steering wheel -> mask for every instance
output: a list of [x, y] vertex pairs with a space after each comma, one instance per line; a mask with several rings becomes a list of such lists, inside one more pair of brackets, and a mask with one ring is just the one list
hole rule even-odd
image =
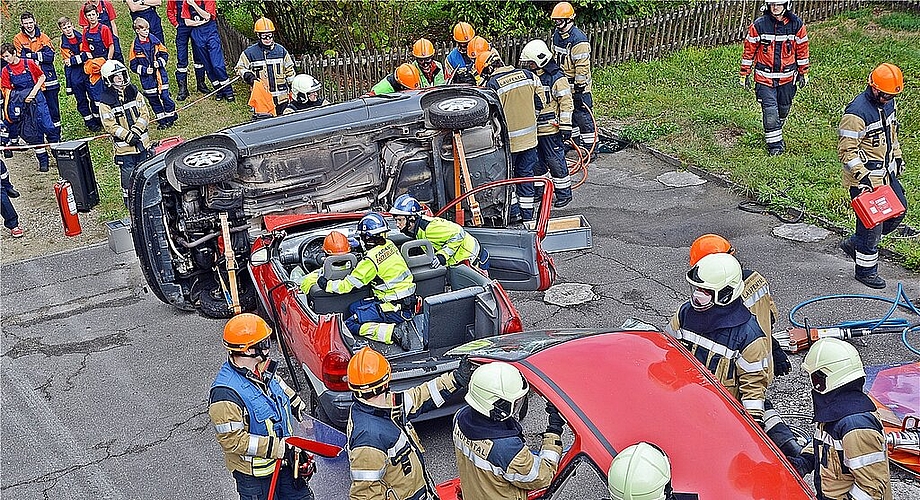
[[[309, 266], [314, 269], [321, 268], [326, 257], [325, 251], [323, 249], [323, 236], [303, 241], [299, 246], [298, 251], [302, 265]], [[309, 272], [309, 268], [304, 270]]]

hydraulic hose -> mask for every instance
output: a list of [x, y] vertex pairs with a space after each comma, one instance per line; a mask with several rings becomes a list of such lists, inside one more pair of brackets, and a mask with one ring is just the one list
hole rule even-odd
[[572, 185], [573, 190], [578, 188], [586, 182], [588, 177], [587, 167], [590, 163], [597, 145], [599, 134], [596, 120], [591, 108], [585, 106], [585, 110], [589, 113], [594, 124], [593, 142], [590, 149], [583, 148], [576, 144], [574, 140], [570, 139], [568, 144], [578, 153], [578, 160], [575, 161], [567, 160], [568, 174], [573, 175], [580, 171], [582, 175], [581, 179]]

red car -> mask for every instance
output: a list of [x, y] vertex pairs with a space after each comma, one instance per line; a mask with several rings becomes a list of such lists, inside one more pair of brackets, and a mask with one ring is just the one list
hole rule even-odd
[[[738, 402], [676, 340], [658, 331], [617, 331], [561, 330], [520, 333], [476, 341], [450, 353], [510, 362], [518, 368], [531, 386], [533, 399], [541, 396], [555, 405], [569, 424], [564, 441], [572, 444], [564, 451], [555, 479], [547, 489], [530, 493], [529, 498], [569, 498], [574, 491], [583, 499], [590, 492], [606, 493], [606, 473], [616, 452], [642, 440], [656, 444], [667, 453], [672, 464], [672, 484], [675, 492], [695, 493], [702, 499], [762, 500], [767, 499], [814, 499], [809, 487]], [[438, 492], [442, 500], [458, 499], [458, 478], [439, 485]], [[577, 490], [565, 491], [567, 482], [578, 480]], [[597, 475], [581, 473], [575, 480], [575, 471], [593, 470]], [[543, 407], [531, 401], [531, 408]]]
[[[325, 257], [322, 247], [324, 237], [335, 229], [353, 238], [361, 213], [338, 213], [266, 216], [264, 220], [266, 234], [255, 241], [249, 263], [252, 280], [263, 309], [275, 325], [291, 371], [302, 389], [309, 389], [313, 416], [344, 428], [352, 398], [344, 378], [351, 354], [363, 345], [370, 344], [389, 358], [392, 365], [392, 385], [397, 390], [417, 385], [457, 366], [457, 358], [444, 356], [446, 351], [475, 339], [522, 331], [522, 321], [503, 288], [539, 290], [550, 286], [554, 277], [552, 261], [539, 247], [549, 216], [551, 200], [548, 196], [541, 205], [536, 230], [492, 227], [466, 227], [490, 253], [490, 278], [465, 265], [432, 269], [433, 250], [428, 240], [412, 240], [398, 231], [393, 220], [387, 237], [399, 246], [413, 273], [421, 306], [414, 320], [422, 336], [414, 340], [410, 350], [353, 336], [344, 325], [343, 316], [352, 302], [371, 295], [368, 287], [343, 295], [331, 294], [314, 287], [308, 295], [301, 292], [299, 282], [306, 273], [322, 265], [329, 279], [343, 278], [354, 265], [356, 257]], [[424, 416], [429, 419], [451, 414], [462, 401], [459, 395], [446, 405]], [[483, 185], [482, 190], [519, 182], [511, 179]], [[306, 381], [298, 375], [302, 368]]]

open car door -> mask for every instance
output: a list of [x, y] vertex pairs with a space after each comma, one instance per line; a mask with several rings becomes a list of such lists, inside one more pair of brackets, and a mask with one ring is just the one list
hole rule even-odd
[[[541, 291], [550, 287], [555, 280], [556, 272], [553, 260], [541, 247], [541, 242], [545, 238], [551, 211], [553, 185], [551, 181], [545, 178], [514, 178], [491, 182], [477, 187], [448, 203], [437, 212], [436, 216], [451, 220], [463, 226], [489, 253], [489, 277], [498, 280], [506, 290]], [[469, 207], [476, 195], [485, 191], [495, 189], [504, 189], [510, 192], [517, 184], [532, 182], [537, 187], [543, 186], [543, 192], [548, 193], [535, 208], [535, 221], [511, 227], [504, 223], [489, 222], [489, 226], [475, 226]], [[504, 221], [510, 220], [506, 215]]]

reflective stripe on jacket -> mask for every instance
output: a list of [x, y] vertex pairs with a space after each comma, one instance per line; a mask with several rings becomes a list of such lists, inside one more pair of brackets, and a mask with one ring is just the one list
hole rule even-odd
[[286, 48], [277, 43], [273, 43], [271, 47], [267, 48], [259, 43], [251, 45], [242, 52], [235, 68], [235, 72], [240, 76], [249, 71], [255, 74], [256, 78], [268, 83], [268, 89], [271, 94], [276, 105], [288, 103], [290, 84], [296, 73], [293, 60]]
[[[168, 72], [166, 66], [168, 58], [168, 52], [165, 46], [151, 34], [145, 42], [136, 37], [129, 52], [129, 65], [131, 70], [139, 75], [141, 86], [145, 94], [158, 95], [161, 91], [169, 88]], [[156, 60], [158, 67], [153, 67]]]
[[436, 498], [434, 487], [427, 474], [422, 456], [424, 450], [409, 418], [441, 406], [457, 389], [451, 371], [420, 385], [403, 392], [392, 394], [391, 406], [385, 407], [372, 406], [362, 399], [355, 398], [350, 410], [346, 433], [352, 483], [349, 498], [353, 500], [415, 500]]
[[215, 427], [217, 439], [225, 454], [225, 463], [229, 470], [259, 477], [271, 475], [274, 469], [275, 459], [283, 457], [286, 448], [280, 438], [293, 435], [292, 426], [291, 403], [294, 393], [276, 374], [272, 376], [267, 386], [248, 370], [234, 366], [228, 361], [223, 364], [211, 386], [208, 413]]
[[384, 244], [375, 247], [367, 251], [364, 257], [350, 274], [343, 279], [330, 281], [327, 285], [327, 291], [343, 294], [357, 288], [372, 284], [374, 297], [382, 302], [394, 302], [415, 294], [416, 284], [406, 262], [393, 242], [386, 239]]
[[[112, 136], [115, 155], [125, 155], [138, 153], [149, 148], [151, 143], [148, 133], [150, 115], [146, 102], [141, 94], [134, 85], [130, 84], [121, 93], [105, 85], [98, 104], [99, 112], [103, 127]], [[140, 134], [142, 147], [132, 146], [126, 142], [127, 137], [132, 128]]]
[[553, 49], [556, 61], [560, 66], [572, 86], [584, 86], [584, 93], [590, 93], [592, 85], [591, 66], [591, 45], [586, 35], [577, 26], [572, 26], [569, 31], [564, 33], [557, 29], [553, 32]]
[[538, 120], [538, 136], [551, 135], [563, 130], [572, 131], [572, 116], [574, 109], [574, 104], [571, 86], [560, 68], [555, 62], [552, 61], [536, 72], [539, 77], [544, 89], [544, 100], [547, 104]]
[[750, 25], [744, 44], [740, 70], [742, 77], [750, 74], [753, 66], [755, 82], [772, 87], [786, 84], [793, 81], [799, 73], [806, 74], [809, 68], [809, 49], [807, 32], [803, 20], [787, 10], [782, 20], [777, 20], [768, 12], [758, 18]]
[[516, 69], [511, 66], [504, 66], [496, 69], [486, 86], [497, 92], [507, 123], [511, 152], [516, 153], [537, 147], [537, 113], [543, 110], [543, 86], [539, 79], [530, 71], [523, 69]]
[[765, 278], [757, 272], [745, 270], [744, 287], [741, 298], [745, 306], [756, 318], [761, 329], [768, 338], [772, 335], [772, 329], [778, 315], [778, 311], [774, 300], [770, 291], [769, 285]]
[[69, 94], [75, 86], [83, 83], [87, 80], [87, 76], [83, 69], [83, 64], [90, 58], [90, 54], [81, 50], [82, 36], [79, 32], [74, 31], [74, 38], [68, 39], [65, 35], [61, 34], [61, 43], [60, 48], [62, 61], [70, 61], [70, 66], [64, 66], [65, 83]]
[[894, 170], [896, 160], [903, 159], [898, 137], [899, 126], [896, 116], [896, 106], [894, 98], [883, 105], [876, 102], [871, 88], [867, 87], [865, 91], [859, 95], [846, 107], [838, 129], [838, 155], [843, 167], [843, 187], [857, 186], [858, 182], [854, 173], [864, 175], [866, 171], [887, 168], [890, 172]]
[[434, 218], [422, 216], [418, 221], [416, 237], [420, 239], [426, 239], [430, 241], [436, 253], [445, 257], [447, 267], [479, 255], [479, 242], [456, 223], [440, 218]]

